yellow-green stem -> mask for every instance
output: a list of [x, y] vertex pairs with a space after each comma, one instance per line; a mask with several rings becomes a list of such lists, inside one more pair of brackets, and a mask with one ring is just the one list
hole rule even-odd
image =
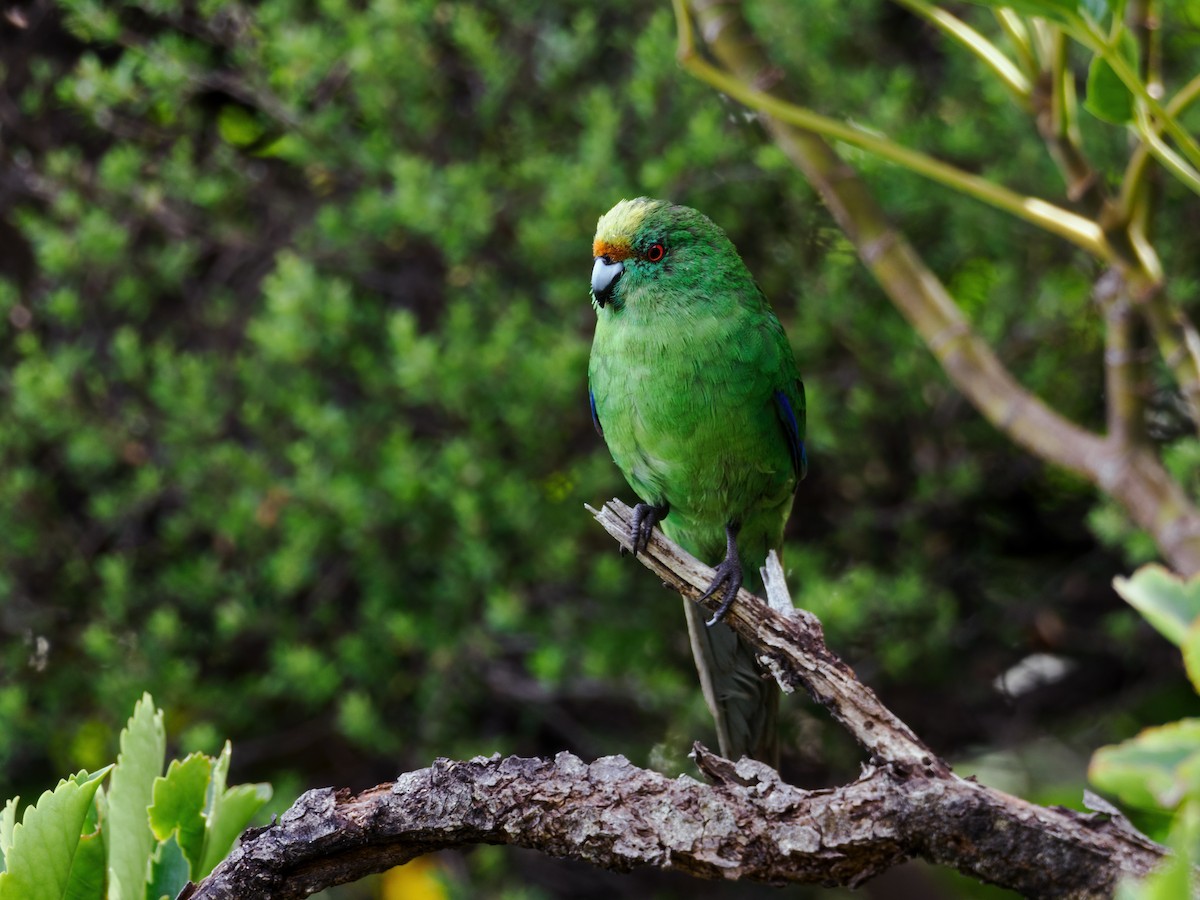
[[899, 4], [929, 22], [969, 50], [997, 76], [1022, 106], [1028, 104], [1031, 87], [1029, 79], [1008, 57], [983, 35], [965, 22], [946, 11], [924, 0], [894, 0]]
[[1138, 114], [1135, 120], [1135, 129], [1150, 153], [1173, 175], [1193, 192], [1200, 194], [1200, 173], [1161, 139], [1152, 122], [1147, 121], [1144, 114]]
[[1102, 58], [1122, 82], [1174, 140], [1192, 167], [1200, 167], [1200, 145], [1147, 89], [1145, 84], [1120, 52], [1115, 43], [1108, 40], [1094, 23], [1080, 19], [1067, 27], [1074, 37]]
[[1041, 199], [1025, 196], [894, 142], [798, 106], [751, 87], [707, 62], [695, 53], [689, 18], [681, 0], [673, 0], [679, 24], [680, 56], [686, 58], [687, 68], [703, 81], [745, 105], [791, 125], [850, 144], [986, 203], [1068, 240], [1102, 260], [1109, 261], [1113, 254], [1100, 226], [1092, 221]]
[[993, 10], [998, 22], [1012, 44], [1024, 71], [1029, 78], [1034, 78], [1039, 70], [1033, 50], [1029, 33], [1023, 20], [1011, 9], [1001, 8]]
[[[1120, 198], [1120, 206], [1125, 216], [1129, 215], [1141, 186], [1152, 154], [1148, 144], [1143, 140], [1133, 151], [1124, 173]], [[1200, 97], [1200, 75], [1196, 75], [1168, 101], [1166, 109], [1168, 114], [1174, 117], [1181, 115], [1183, 111]]]

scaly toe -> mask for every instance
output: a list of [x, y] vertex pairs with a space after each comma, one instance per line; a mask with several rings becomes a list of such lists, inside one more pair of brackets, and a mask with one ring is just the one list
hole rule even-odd
[[705, 622], [706, 627], [711, 627], [721, 621], [732, 606], [740, 589], [740, 582], [731, 582], [726, 589], [723, 601], [711, 618]]

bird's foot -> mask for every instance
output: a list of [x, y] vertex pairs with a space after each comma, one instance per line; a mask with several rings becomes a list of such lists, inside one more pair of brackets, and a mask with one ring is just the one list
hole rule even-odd
[[653, 529], [668, 513], [670, 507], [666, 504], [655, 506], [640, 502], [634, 507], [629, 536], [635, 558], [639, 550], [645, 550], [648, 546]]
[[714, 596], [720, 591], [722, 596], [721, 604], [711, 618], [705, 623], [708, 628], [721, 621], [731, 607], [743, 583], [743, 571], [736, 544], [737, 526], [731, 525], [726, 527], [727, 541], [727, 552], [725, 557], [715, 570], [715, 578], [698, 602], [702, 602]]

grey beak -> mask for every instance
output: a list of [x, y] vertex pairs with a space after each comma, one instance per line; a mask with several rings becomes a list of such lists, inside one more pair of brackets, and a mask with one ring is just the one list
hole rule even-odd
[[598, 304], [602, 307], [607, 303], [617, 282], [623, 271], [623, 262], [610, 262], [606, 256], [595, 257], [591, 280], [591, 290]]

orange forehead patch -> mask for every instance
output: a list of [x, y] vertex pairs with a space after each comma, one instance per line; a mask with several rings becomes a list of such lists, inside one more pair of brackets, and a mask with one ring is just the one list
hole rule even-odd
[[597, 238], [593, 243], [593, 257], [606, 257], [613, 262], [618, 262], [627, 259], [634, 254], [628, 243], [623, 241], [610, 243]]

